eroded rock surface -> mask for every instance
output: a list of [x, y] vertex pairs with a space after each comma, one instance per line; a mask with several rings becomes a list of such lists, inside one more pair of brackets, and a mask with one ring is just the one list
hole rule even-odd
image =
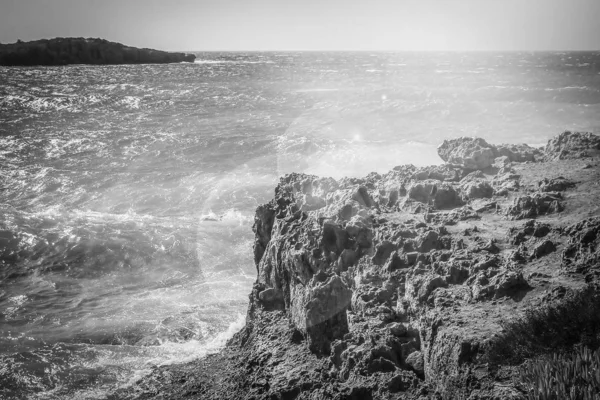
[[453, 164], [457, 164], [469, 169], [483, 169], [491, 166], [496, 158], [494, 148], [483, 139], [479, 138], [471, 138], [463, 137], [458, 139], [446, 140], [438, 147], [438, 154], [444, 161]]
[[549, 141], [545, 148], [545, 158], [549, 160], [574, 159], [598, 155], [600, 152], [600, 136], [587, 132], [576, 132], [566, 131]]
[[[429, 167], [400, 166], [387, 173], [337, 180], [293, 173], [280, 179], [273, 201], [257, 209], [254, 228], [255, 238], [254, 253], [258, 276], [251, 294], [246, 325], [222, 352], [191, 365], [158, 369], [131, 397], [152, 397], [158, 393], [171, 399], [192, 396], [205, 399], [241, 398], [256, 399], [386, 399], [471, 398], [486, 399], [525, 398], [512, 382], [489, 370], [485, 358], [488, 342], [501, 332], [500, 322], [548, 299], [548, 293], [578, 289], [600, 277], [600, 210], [588, 206], [600, 193], [595, 170], [581, 177], [575, 186], [550, 160], [541, 170], [557, 172], [541, 182], [528, 163], [543, 157], [529, 146], [505, 146], [503, 151], [480, 140], [463, 138], [444, 142], [439, 151], [448, 165]], [[572, 142], [561, 136], [560, 142]]]

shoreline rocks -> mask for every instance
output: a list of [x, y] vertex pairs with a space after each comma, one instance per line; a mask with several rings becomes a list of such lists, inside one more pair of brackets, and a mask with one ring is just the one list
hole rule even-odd
[[51, 66], [77, 64], [111, 65], [120, 64], [144, 64], [167, 63], [194, 62], [196, 55], [174, 52], [168, 52], [144, 48], [137, 48], [124, 45], [120, 43], [107, 41], [103, 39], [81, 38], [55, 38], [24, 42], [19, 41], [12, 44], [0, 44], [0, 65], [9, 66], [31, 66], [42, 65]]
[[[600, 194], [600, 167], [581, 168], [581, 160], [553, 161], [556, 147], [551, 140], [545, 154], [526, 145], [497, 148], [480, 139], [460, 139], [444, 142], [439, 153], [450, 165], [421, 168], [400, 166], [387, 173], [337, 180], [293, 173], [282, 177], [271, 202], [258, 208], [255, 217], [255, 259], [258, 277], [251, 294], [246, 324], [222, 352], [190, 364], [160, 368], [137, 384], [135, 392], [120, 392], [120, 398], [184, 398], [180, 383], [183, 378], [187, 390], [204, 399], [427, 399], [432, 398], [525, 399], [516, 374], [507, 379], [501, 367], [489, 365], [485, 355], [492, 342], [502, 334], [502, 323], [549, 299], [547, 293], [577, 291], [600, 280], [600, 208], [590, 208]], [[560, 143], [577, 143], [579, 154], [590, 153], [584, 143], [595, 149], [596, 135], [561, 134]], [[501, 168], [495, 167], [497, 157], [504, 157]]]

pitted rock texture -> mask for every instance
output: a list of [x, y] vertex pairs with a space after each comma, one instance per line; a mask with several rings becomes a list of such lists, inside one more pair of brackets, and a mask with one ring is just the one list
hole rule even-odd
[[[539, 164], [523, 163], [504, 154], [494, 168], [473, 171], [473, 164], [458, 165], [451, 156], [445, 157], [451, 164], [422, 168], [400, 166], [387, 173], [335, 180], [302, 174], [291, 174], [281, 178], [272, 201], [257, 208], [254, 227], [257, 280], [250, 295], [246, 325], [222, 352], [192, 364], [159, 368], [139, 385], [136, 392], [124, 391], [119, 398], [130, 398], [275, 399], [525, 399], [515, 378], [508, 379], [486, 363], [488, 344], [502, 333], [501, 322], [566, 292], [581, 289], [600, 278], [600, 208], [591, 208], [600, 194], [600, 167], [591, 167], [577, 178], [577, 185], [566, 184], [580, 159]], [[461, 138], [454, 144], [444, 144], [449, 155], [453, 147], [494, 149], [481, 141], [466, 142]], [[561, 192], [543, 190], [555, 184], [560, 186]], [[540, 180], [539, 171], [549, 174]]]
[[600, 136], [587, 132], [574, 132], [566, 131], [549, 141], [545, 148], [545, 158], [548, 160], [575, 159], [585, 157], [597, 156], [600, 152]]
[[490, 166], [494, 163], [495, 155], [494, 147], [487, 143], [484, 139], [478, 138], [468, 138], [464, 137], [459, 139], [445, 140], [438, 148], [438, 154], [442, 160], [451, 164], [457, 164], [462, 166], [467, 169], [484, 169]]
[[511, 162], [533, 162], [541, 160], [543, 157], [543, 151], [539, 149], [533, 147], [526, 144], [503, 144], [495, 146], [495, 151], [496, 157], [506, 157]]

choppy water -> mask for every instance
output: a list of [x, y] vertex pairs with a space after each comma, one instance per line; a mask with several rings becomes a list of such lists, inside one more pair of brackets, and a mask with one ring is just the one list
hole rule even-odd
[[538, 145], [565, 129], [600, 131], [600, 53], [201, 53], [195, 64], [118, 66], [82, 66], [0, 69], [0, 398], [68, 399], [100, 398], [144, 375], [151, 366], [194, 359], [218, 348], [243, 322], [248, 294], [256, 273], [251, 254], [254, 207], [270, 198], [278, 175], [295, 170], [331, 176], [362, 175], [374, 170], [382, 172], [402, 163], [438, 164], [435, 148], [444, 138], [475, 134], [494, 142], [524, 142]]

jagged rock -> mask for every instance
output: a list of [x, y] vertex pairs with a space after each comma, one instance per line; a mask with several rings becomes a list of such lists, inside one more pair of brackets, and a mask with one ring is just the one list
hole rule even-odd
[[511, 161], [509, 157], [505, 156], [499, 156], [501, 157], [496, 157], [492, 166], [498, 169], [503, 169], [512, 167], [511, 166]]
[[511, 219], [515, 220], [529, 218], [533, 218], [540, 215], [555, 213], [562, 211], [564, 208], [560, 200], [559, 194], [549, 193], [544, 194], [536, 193], [532, 195], [521, 196], [515, 199], [512, 206], [509, 207], [507, 211], [507, 216]]
[[[532, 192], [530, 183], [539, 180], [541, 173], [580, 167], [584, 163], [569, 160], [534, 166], [511, 164], [531, 160], [528, 155], [513, 155], [494, 158], [494, 166], [482, 172], [448, 164], [439, 167], [419, 168], [405, 164], [385, 174], [369, 174], [366, 178], [324, 179], [302, 174], [289, 174], [281, 179], [271, 202], [258, 208], [255, 219], [255, 256], [259, 276], [252, 290], [245, 327], [229, 343], [224, 352], [201, 360], [183, 376], [189, 381], [201, 376], [188, 394], [163, 392], [160, 386], [170, 379], [176, 391], [182, 386], [182, 375], [170, 375], [172, 367], [156, 368], [144, 392], [167, 398], [182, 398], [194, 393], [206, 399], [237, 398], [309, 398], [313, 399], [375, 398], [388, 399], [445, 396], [449, 398], [507, 398], [515, 393], [508, 386], [518, 387], [518, 379], [506, 377], [504, 366], [484, 365], [491, 341], [503, 334], [499, 322], [509, 317], [526, 314], [528, 307], [563, 297], [584, 283], [597, 284], [600, 280], [600, 217], [576, 222], [589, 213], [597, 213], [597, 170], [587, 170], [578, 176], [579, 184], [564, 196], [555, 192], [563, 186], [560, 179], [542, 181], [539, 192]], [[497, 171], [491, 183], [497, 194], [503, 189], [510, 198], [494, 197], [493, 201], [475, 199], [463, 206], [464, 186], [487, 179]], [[227, 361], [214, 371], [210, 360]], [[555, 252], [564, 249], [561, 261]], [[497, 390], [498, 382], [508, 389]], [[437, 196], [444, 191], [450, 198]]]
[[411, 178], [415, 180], [434, 180], [456, 182], [460, 180], [462, 172], [462, 170], [454, 168], [446, 164], [444, 165], [433, 166], [420, 168], [412, 174]]
[[463, 203], [462, 202], [461, 198], [452, 185], [434, 180], [427, 180], [425, 181], [418, 181], [413, 183], [408, 190], [408, 196], [412, 199], [422, 203], [428, 204], [431, 203], [438, 209], [452, 208]]
[[328, 352], [330, 342], [335, 339], [342, 338], [348, 331], [346, 311], [351, 302], [352, 292], [336, 274], [323, 282], [315, 282], [310, 289], [293, 290], [292, 295], [296, 295], [291, 302], [291, 317], [296, 327], [307, 334], [311, 349], [317, 352]]
[[405, 325], [397, 322], [391, 324], [387, 327], [392, 335], [402, 337], [407, 335], [407, 329]]
[[438, 288], [447, 286], [446, 282], [441, 276], [433, 274], [425, 274], [421, 275], [414, 275], [406, 281], [405, 298], [410, 302], [413, 307], [415, 307], [425, 302], [433, 291]]
[[532, 257], [535, 258], [540, 258], [555, 251], [556, 250], [556, 246], [553, 242], [549, 240], [545, 240], [534, 247], [532, 251]]
[[362, 186], [358, 186], [353, 192], [352, 195], [352, 199], [356, 201], [361, 205], [367, 208], [371, 208], [371, 207], [375, 206], [375, 203], [371, 197], [366, 187]]
[[261, 205], [257, 208], [254, 219], [253, 231], [255, 234], [254, 249], [254, 260], [257, 267], [271, 238], [271, 232], [273, 225], [275, 216], [275, 212], [270, 204]]
[[461, 184], [461, 190], [466, 200], [472, 200], [482, 198], [490, 198], [493, 196], [494, 190], [487, 179], [476, 179]]
[[524, 242], [528, 240], [532, 236], [536, 238], [542, 238], [548, 235], [551, 231], [551, 227], [547, 224], [538, 222], [533, 219], [526, 221], [522, 228], [510, 228], [508, 236], [509, 242], [514, 245], [519, 245]]
[[569, 237], [568, 243], [562, 255], [563, 262], [567, 268], [583, 273], [592, 273], [596, 275], [595, 279], [599, 279], [600, 253], [600, 217], [595, 217], [573, 224], [566, 228], [564, 234]]
[[467, 169], [477, 170], [478, 169], [484, 169], [492, 165], [496, 156], [495, 155], [494, 147], [481, 138], [473, 138], [463, 137], [458, 139], [446, 140], [437, 148], [438, 155], [447, 163], [460, 165]]
[[550, 179], [546, 178], [538, 182], [538, 187], [541, 192], [555, 192], [564, 191], [575, 186], [575, 183], [569, 180], [562, 177], [557, 177], [559, 178], [554, 178]]
[[598, 136], [589, 132], [577, 132], [565, 131], [553, 139], [549, 140], [544, 150], [545, 154], [545, 160], [555, 160], [570, 159], [594, 156], [600, 154], [600, 136]]
[[520, 175], [508, 172], [506, 173], [499, 174], [492, 179], [492, 185], [494, 188], [494, 195], [504, 196], [508, 195], [509, 192], [513, 191], [517, 191], [520, 187]]
[[503, 144], [495, 146], [495, 153], [497, 157], [507, 157], [509, 161], [514, 162], [535, 162], [543, 157], [543, 152], [539, 149], [530, 146], [526, 144]]
[[506, 296], [510, 297], [530, 287], [521, 272], [505, 270], [498, 271], [492, 270], [479, 271], [481, 272], [471, 278], [467, 282], [472, 285], [473, 298], [480, 300], [490, 298], [495, 299]]
[[282, 293], [279, 291], [273, 288], [268, 288], [263, 290], [258, 293], [258, 297], [261, 302], [265, 304], [271, 304], [281, 302], [282, 298]]
[[409, 265], [408, 264], [405, 258], [401, 257], [399, 252], [397, 251], [393, 251], [395, 252], [392, 252], [384, 265], [384, 270], [388, 272], [392, 272], [405, 267]]

